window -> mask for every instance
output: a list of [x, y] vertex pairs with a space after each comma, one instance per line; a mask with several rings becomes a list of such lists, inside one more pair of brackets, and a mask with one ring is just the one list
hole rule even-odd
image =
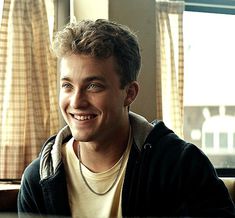
[[235, 30], [234, 26], [235, 20], [235, 1], [201, 1], [186, 1], [186, 10], [184, 13], [184, 38], [185, 60], [185, 76], [184, 99], [184, 131], [185, 139], [199, 146], [205, 152], [216, 168], [235, 168], [235, 74], [235, 64], [234, 60], [235, 54]]

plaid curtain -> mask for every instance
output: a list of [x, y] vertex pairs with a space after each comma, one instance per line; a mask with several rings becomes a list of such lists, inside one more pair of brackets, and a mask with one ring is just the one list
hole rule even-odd
[[184, 2], [182, 1], [156, 0], [156, 11], [157, 35], [156, 43], [157, 47], [156, 74], [156, 82], [157, 86], [156, 90], [157, 114], [157, 118], [164, 120], [164, 122], [180, 136], [183, 137], [183, 95], [184, 73], [184, 62], [183, 39], [183, 20]]
[[4, 0], [2, 19], [0, 30], [0, 118], [1, 122], [0, 131], [0, 179], [20, 179], [24, 169], [38, 154], [45, 139], [56, 132], [59, 128], [57, 88], [57, 65], [56, 58], [51, 55], [50, 48], [50, 42], [48, 22], [48, 15], [54, 11], [53, 4], [48, 4], [48, 2], [53, 2], [53, 0]]

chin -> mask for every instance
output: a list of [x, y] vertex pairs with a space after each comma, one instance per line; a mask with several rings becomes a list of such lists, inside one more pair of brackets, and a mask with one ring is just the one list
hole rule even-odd
[[76, 141], [85, 142], [90, 141], [90, 137], [86, 134], [86, 135], [79, 134], [75, 131], [72, 131], [72, 135], [73, 137]]

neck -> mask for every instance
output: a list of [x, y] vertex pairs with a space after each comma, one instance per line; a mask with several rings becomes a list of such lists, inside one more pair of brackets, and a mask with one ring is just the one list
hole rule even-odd
[[[82, 163], [90, 170], [94, 172], [102, 172], [107, 170], [111, 168], [121, 157], [125, 151], [128, 144], [129, 134], [129, 125], [124, 132], [123, 130], [121, 135], [116, 135], [112, 140], [108, 140], [108, 139], [102, 142], [79, 142], [75, 141], [74, 144], [74, 150], [77, 155], [80, 153], [82, 160]], [[79, 151], [80, 148], [80, 152]]]

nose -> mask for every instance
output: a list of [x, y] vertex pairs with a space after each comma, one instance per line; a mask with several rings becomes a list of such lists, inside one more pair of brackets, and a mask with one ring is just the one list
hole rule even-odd
[[76, 90], [71, 97], [70, 102], [71, 107], [75, 109], [79, 109], [84, 108], [88, 106], [88, 98], [86, 94], [86, 93], [81, 90]]

